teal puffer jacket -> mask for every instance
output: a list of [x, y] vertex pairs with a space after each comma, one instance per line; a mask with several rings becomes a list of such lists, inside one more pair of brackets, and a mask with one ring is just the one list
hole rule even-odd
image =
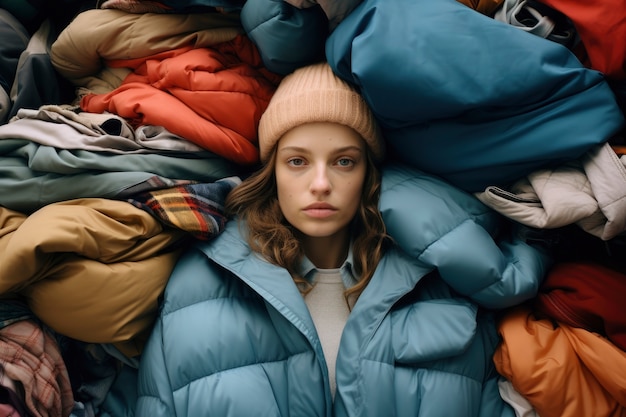
[[584, 67], [575, 55], [562, 45], [529, 33], [484, 15], [456, 0], [363, 0], [337, 27], [329, 36], [326, 43], [326, 57], [336, 75], [355, 85], [375, 114], [392, 153], [405, 163], [442, 177], [464, 190], [479, 192], [492, 185], [507, 185], [541, 168], [558, 166], [579, 157], [597, 145], [606, 142], [624, 129], [624, 117], [613, 92], [602, 73]]
[[[199, 243], [184, 254], [173, 272], [167, 287], [160, 315], [141, 359], [136, 417], [204, 416], [217, 415], [225, 417], [270, 416], [430, 416], [514, 416], [513, 412], [500, 398], [492, 358], [498, 339], [492, 314], [470, 298], [453, 289], [443, 278], [429, 256], [423, 259], [399, 247], [391, 248], [384, 257], [370, 283], [354, 306], [343, 333], [337, 360], [337, 393], [333, 404], [324, 356], [314, 325], [302, 298], [288, 273], [253, 254], [241, 236], [238, 222], [231, 221], [222, 234], [212, 241]], [[434, 194], [412, 211], [414, 217], [448, 221], [448, 232], [473, 221], [477, 227], [460, 230], [455, 237], [459, 248], [482, 244], [489, 239], [474, 241], [491, 223], [489, 211], [470, 195], [456, 192], [451, 186], [410, 170], [387, 169], [384, 174], [384, 188], [381, 204], [390, 223], [396, 221], [389, 204], [399, 208], [408, 203], [401, 196]], [[457, 275], [472, 279], [464, 273], [463, 263], [469, 261], [463, 254], [452, 251], [447, 254], [450, 264], [458, 259]], [[415, 241], [425, 242], [433, 239], [432, 230], [413, 236]], [[461, 200], [448, 203], [466, 210], [445, 211], [444, 204], [450, 196]], [[495, 273], [491, 273], [492, 283], [505, 282]], [[446, 280], [454, 282], [452, 271], [448, 267]], [[448, 250], [456, 248], [437, 247], [431, 242], [432, 250]], [[491, 256], [493, 247], [487, 245], [486, 255]], [[429, 184], [420, 190], [419, 183]], [[542, 256], [534, 258], [540, 264]]]

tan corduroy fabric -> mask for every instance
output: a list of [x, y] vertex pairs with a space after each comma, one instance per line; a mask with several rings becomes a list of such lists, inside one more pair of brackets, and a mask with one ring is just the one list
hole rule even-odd
[[259, 129], [259, 143], [261, 160], [265, 161], [278, 140], [289, 130], [303, 124], [317, 122], [335, 122], [352, 128], [361, 135], [368, 145], [376, 161], [381, 161], [384, 156], [384, 143], [377, 123], [368, 105], [358, 92], [346, 82], [337, 77], [327, 63], [318, 63], [298, 69], [283, 79], [273, 96], [266, 110], [260, 120]]

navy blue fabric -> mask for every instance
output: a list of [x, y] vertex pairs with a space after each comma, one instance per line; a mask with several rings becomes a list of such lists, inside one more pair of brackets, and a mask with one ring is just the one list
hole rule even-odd
[[324, 59], [324, 51], [325, 43], [328, 33], [328, 20], [320, 6], [299, 9], [281, 0], [248, 0], [242, 10], [241, 15], [242, 26], [251, 40], [255, 43], [267, 68], [272, 71], [281, 74], [287, 74], [298, 68]]
[[30, 35], [24, 26], [9, 12], [0, 8], [0, 40], [1, 38], [0, 48], [0, 123], [4, 123], [8, 120], [12, 105], [10, 96], [12, 87], [18, 67], [19, 59], [22, 52], [27, 47]]
[[0, 39], [2, 39], [0, 46], [0, 85], [8, 94], [17, 69], [19, 56], [26, 47], [30, 36], [26, 30], [12, 15], [5, 11], [0, 11]]

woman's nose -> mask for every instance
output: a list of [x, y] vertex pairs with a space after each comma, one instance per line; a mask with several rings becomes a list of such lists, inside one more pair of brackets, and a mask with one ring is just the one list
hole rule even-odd
[[311, 190], [315, 193], [328, 193], [331, 189], [331, 184], [330, 179], [328, 175], [327, 169], [324, 165], [324, 167], [315, 167], [313, 179], [312, 177]]

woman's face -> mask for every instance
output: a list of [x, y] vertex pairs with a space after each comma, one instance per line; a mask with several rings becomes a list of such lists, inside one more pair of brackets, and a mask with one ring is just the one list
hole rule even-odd
[[278, 202], [283, 214], [288, 222], [306, 236], [316, 238], [323, 238], [341, 235], [346, 236], [349, 230], [349, 226], [359, 207], [367, 169], [366, 143], [353, 129], [340, 124], [324, 122], [301, 125], [287, 132], [278, 142], [275, 169]]

